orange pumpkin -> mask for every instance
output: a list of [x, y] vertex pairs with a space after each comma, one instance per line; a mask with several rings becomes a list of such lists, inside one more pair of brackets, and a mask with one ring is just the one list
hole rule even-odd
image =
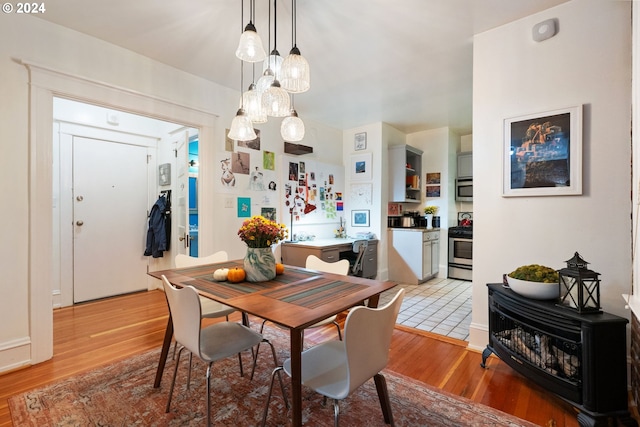
[[276, 274], [279, 275], [283, 274], [285, 269], [284, 264], [280, 263], [276, 263], [275, 270], [276, 268]]
[[230, 282], [235, 283], [241, 282], [245, 280], [246, 274], [244, 270], [244, 269], [236, 267], [228, 270], [227, 280]]

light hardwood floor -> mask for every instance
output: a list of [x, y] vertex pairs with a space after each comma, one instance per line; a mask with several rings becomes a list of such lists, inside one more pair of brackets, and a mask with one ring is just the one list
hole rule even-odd
[[[0, 426], [12, 426], [7, 401], [8, 397], [160, 346], [168, 316], [166, 301], [161, 291], [152, 291], [117, 297], [56, 310], [54, 314], [54, 357], [49, 361], [0, 376]], [[481, 354], [466, 349], [466, 342], [444, 337], [398, 325], [393, 337], [389, 369], [414, 378], [457, 395], [465, 397], [543, 426], [554, 427], [578, 427], [574, 408], [523, 378], [494, 356], [488, 360], [488, 369], [480, 368]], [[328, 327], [326, 329], [306, 332], [304, 340], [311, 343], [334, 337], [336, 328]]]

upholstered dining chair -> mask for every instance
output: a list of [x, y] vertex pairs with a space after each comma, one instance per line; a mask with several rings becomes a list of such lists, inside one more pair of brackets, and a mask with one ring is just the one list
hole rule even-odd
[[[275, 367], [277, 367], [277, 357], [273, 345], [260, 334], [242, 324], [234, 322], [220, 322], [201, 328], [201, 308], [196, 289], [189, 285], [179, 290], [171, 284], [163, 274], [162, 280], [173, 322], [176, 341], [180, 344], [165, 412], [169, 412], [181, 355], [184, 348], [208, 364], [206, 373], [207, 425], [210, 426], [211, 400], [211, 373], [213, 362], [238, 354], [254, 347], [263, 342], [270, 346]], [[254, 368], [258, 356], [257, 351], [254, 356]], [[280, 379], [283, 394], [284, 392], [283, 383]]]
[[[379, 309], [360, 306], [351, 309], [345, 322], [343, 341], [327, 341], [302, 352], [302, 384], [326, 397], [334, 400], [334, 426], [339, 427], [339, 401], [345, 399], [356, 389], [373, 377], [376, 387], [384, 419], [387, 424], [394, 425], [392, 412], [385, 378], [381, 373], [388, 363], [390, 343], [399, 310], [406, 290], [400, 289], [389, 303]], [[282, 369], [291, 377], [291, 360], [287, 359], [282, 366], [274, 370], [263, 414], [262, 427], [266, 424], [268, 411], [275, 375]], [[364, 425], [368, 420], [361, 420]]]
[[[334, 262], [326, 262], [314, 255], [309, 255], [306, 260], [305, 268], [323, 272], [343, 275], [347, 275], [349, 271], [350, 265], [349, 261], [345, 259]], [[340, 341], [342, 338], [341, 331], [339, 323], [337, 321], [337, 314], [307, 327], [306, 329], [316, 328], [331, 324], [335, 325]], [[264, 319], [260, 331], [262, 334], [266, 321]]]

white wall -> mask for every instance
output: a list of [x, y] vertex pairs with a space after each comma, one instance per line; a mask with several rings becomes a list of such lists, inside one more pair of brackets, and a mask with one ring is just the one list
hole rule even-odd
[[[447, 277], [448, 263], [448, 241], [447, 228], [457, 224], [457, 212], [455, 200], [456, 153], [459, 151], [460, 137], [448, 128], [440, 128], [407, 135], [407, 144], [417, 148], [423, 150], [422, 163], [422, 173], [421, 182], [425, 182], [426, 173], [440, 172], [441, 176], [441, 196], [437, 198], [427, 198], [423, 191], [421, 196], [423, 201], [417, 209], [421, 211], [425, 206], [430, 205], [438, 206], [438, 214], [441, 219], [441, 224], [439, 266], [439, 272], [438, 277]], [[424, 190], [424, 184], [421, 189]]]
[[[34, 138], [39, 138], [51, 129], [37, 128], [29, 119], [30, 105], [39, 111], [52, 111], [52, 100], [29, 88], [29, 71], [19, 60], [26, 60], [82, 78], [83, 82], [91, 81], [104, 83], [97, 92], [107, 94], [106, 105], [113, 106], [125, 102], [133, 113], [144, 112], [165, 119], [171, 105], [185, 106], [195, 112], [202, 112], [209, 117], [217, 115], [218, 119], [203, 124], [205, 130], [200, 148], [202, 163], [214, 164], [216, 152], [224, 149], [224, 132], [237, 108], [238, 96], [237, 92], [180, 71], [121, 48], [33, 17], [2, 14], [0, 18], [0, 38], [11, 43], [0, 43], [0, 145], [1, 186], [5, 203], [0, 230], [4, 243], [0, 251], [3, 275], [2, 297], [0, 303], [0, 372], [45, 359], [47, 351], [38, 351], [33, 344], [34, 329], [51, 323], [51, 311], [34, 313], [29, 293], [32, 289], [41, 302], [51, 298], [50, 276], [54, 268], [41, 267], [39, 259], [29, 258], [34, 251], [44, 257], [51, 253], [50, 225], [43, 225], [43, 233], [32, 234], [34, 218], [51, 216], [50, 182], [36, 180], [38, 167], [51, 168], [50, 148], [43, 150], [44, 156], [29, 142]], [[219, 207], [221, 200], [212, 191], [202, 197], [206, 217], [200, 230], [200, 247], [206, 252], [231, 243], [230, 255], [237, 257], [242, 246], [236, 235], [237, 218], [226, 223], [228, 212]], [[333, 162], [341, 142], [342, 132], [309, 123], [311, 140], [327, 148], [314, 147], [319, 156], [328, 155]], [[201, 180], [211, 182], [217, 177], [212, 168], [202, 168]], [[273, 143], [275, 153], [282, 153], [282, 140]], [[78, 100], [89, 101], [89, 95], [80, 93], [75, 95]], [[267, 129], [279, 129], [280, 120], [267, 125]], [[275, 137], [278, 131], [265, 131], [265, 139]], [[51, 340], [52, 331], [45, 326], [45, 339]], [[156, 99], [165, 107], [156, 110]], [[44, 295], [37, 293], [45, 282]], [[38, 226], [50, 222], [38, 220]], [[47, 75], [47, 79], [54, 82], [55, 78]], [[109, 88], [124, 88], [123, 92]], [[146, 100], [136, 94], [148, 96]]]
[[[574, 0], [543, 12], [486, 32], [474, 38], [473, 124], [474, 154], [474, 238], [473, 315], [470, 339], [470, 347], [481, 348], [487, 345], [487, 283], [500, 282], [502, 275], [523, 264], [538, 263], [561, 269], [576, 250], [590, 263], [590, 267], [601, 274], [601, 301], [604, 311], [628, 317], [620, 294], [630, 292], [631, 280], [630, 119], [631, 103], [631, 1]], [[503, 120], [511, 117], [583, 104], [583, 196], [505, 198], [501, 197]], [[559, 33], [554, 37], [539, 44], [531, 40], [531, 30], [534, 24], [550, 18], [558, 19]]]

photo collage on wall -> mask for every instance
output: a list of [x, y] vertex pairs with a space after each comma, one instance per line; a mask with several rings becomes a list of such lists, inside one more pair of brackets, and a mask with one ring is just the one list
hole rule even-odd
[[337, 170], [331, 170], [338, 167], [311, 161], [309, 162], [286, 157], [283, 163], [287, 169], [287, 174], [284, 181], [284, 212], [288, 213], [293, 221], [320, 222], [337, 219], [338, 213], [343, 210], [343, 193], [338, 187], [337, 179], [341, 179], [342, 174]]
[[237, 216], [242, 219], [254, 215], [261, 215], [272, 220], [277, 220], [278, 187], [277, 182], [275, 159], [275, 153], [261, 149], [260, 130], [256, 129], [257, 138], [251, 141], [235, 141], [228, 138], [228, 128], [225, 134], [225, 151], [217, 154], [220, 167], [216, 181], [219, 192], [243, 194], [237, 197]]

